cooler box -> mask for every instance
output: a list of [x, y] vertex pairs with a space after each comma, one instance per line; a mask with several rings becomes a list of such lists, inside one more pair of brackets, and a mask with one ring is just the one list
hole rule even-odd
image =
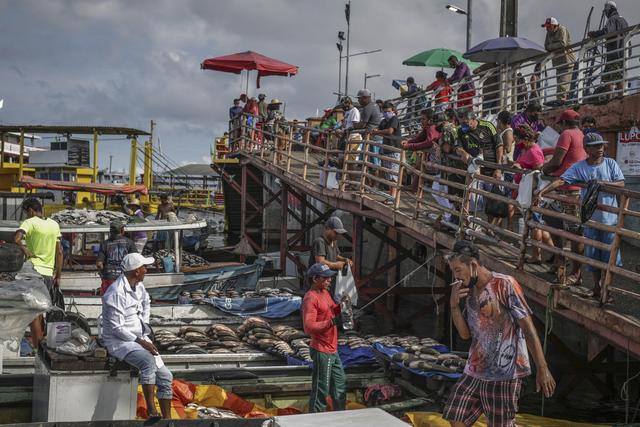
[[130, 370], [117, 371], [117, 376], [112, 376], [108, 370], [86, 370], [82, 371], [66, 370], [51, 370], [47, 362], [39, 355], [35, 357], [34, 366], [35, 372], [34, 379], [32, 413], [32, 422], [104, 421], [111, 420], [135, 420], [138, 382], [138, 378], [131, 376]]

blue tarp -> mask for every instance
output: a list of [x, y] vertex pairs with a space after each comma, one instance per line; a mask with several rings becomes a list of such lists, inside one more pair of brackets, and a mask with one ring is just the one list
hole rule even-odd
[[[338, 345], [338, 354], [341, 360], [343, 367], [346, 368], [359, 365], [376, 363], [375, 354], [372, 347], [365, 347], [352, 349], [347, 345]], [[296, 366], [301, 365], [305, 365], [313, 367], [313, 363], [291, 356], [287, 356], [287, 364]]]
[[205, 302], [229, 314], [240, 316], [259, 316], [267, 318], [280, 318], [285, 317], [299, 310], [303, 300], [299, 297], [268, 297], [266, 298], [204, 298]]
[[[391, 360], [391, 362], [400, 367], [418, 375], [428, 378], [437, 376], [441, 376], [452, 379], [457, 379], [463, 375], [459, 373], [448, 373], [437, 371], [426, 371], [419, 369], [408, 368], [401, 362]], [[378, 343], [374, 343], [373, 348], [391, 359], [394, 354], [401, 352], [406, 352], [406, 349], [399, 347], [388, 347]], [[450, 350], [445, 346], [434, 346], [433, 348], [441, 353], [446, 353]]]

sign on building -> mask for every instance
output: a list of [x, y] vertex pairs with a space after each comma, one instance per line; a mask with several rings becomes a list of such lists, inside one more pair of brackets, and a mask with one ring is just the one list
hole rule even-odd
[[640, 129], [634, 126], [628, 131], [620, 131], [618, 134], [616, 160], [625, 176], [640, 176]]

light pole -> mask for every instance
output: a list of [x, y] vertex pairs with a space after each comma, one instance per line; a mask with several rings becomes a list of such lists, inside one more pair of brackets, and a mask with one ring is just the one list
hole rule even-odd
[[339, 55], [338, 60], [339, 58], [338, 71], [339, 75], [338, 76], [338, 96], [341, 97], [341, 93], [342, 83], [341, 81], [342, 77], [341, 72], [342, 74], [342, 63], [343, 55], [342, 57], [343, 45], [343, 41], [345, 40], [343, 31], [339, 31], [338, 34], [338, 38], [339, 42], [336, 43], [336, 46], [339, 52]]
[[444, 7], [451, 12], [454, 12], [462, 15], [466, 15], [467, 19], [466, 26], [466, 51], [470, 50], [471, 44], [472, 17], [472, 0], [467, 0], [467, 9], [465, 10], [460, 7], [453, 5], [449, 4]]
[[370, 75], [365, 72], [364, 75], [364, 89], [368, 88], [367, 87], [367, 83], [368, 79], [379, 77], [383, 76], [380, 74], [376, 74]]
[[345, 94], [349, 95], [348, 94], [349, 64], [350, 51], [349, 47], [350, 37], [350, 11], [351, 1], [349, 0], [345, 7], [345, 16], [347, 24], [346, 52], [346, 59]]

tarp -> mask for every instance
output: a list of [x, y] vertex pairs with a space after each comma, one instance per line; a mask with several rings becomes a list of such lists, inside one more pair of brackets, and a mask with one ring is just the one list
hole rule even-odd
[[[606, 425], [600, 424], [580, 423], [578, 422], [554, 419], [527, 414], [517, 414], [516, 419], [517, 425], [521, 426], [542, 427], [603, 427]], [[441, 414], [430, 412], [408, 412], [405, 415], [414, 427], [449, 427], [450, 423], [442, 418]], [[486, 427], [490, 424], [488, 424], [485, 416], [482, 416], [472, 427]]]
[[148, 194], [148, 190], [145, 185], [128, 185], [116, 184], [94, 183], [82, 183], [66, 181], [60, 181], [39, 179], [28, 176], [24, 176], [19, 179], [19, 183], [27, 189], [45, 189], [69, 191], [83, 191], [105, 195], [126, 194], [140, 193], [141, 194]]
[[283, 318], [299, 310], [303, 300], [299, 297], [267, 297], [265, 298], [204, 298], [205, 302], [229, 314], [240, 316], [259, 316], [267, 318]]
[[252, 51], [248, 51], [239, 53], [206, 59], [201, 64], [202, 69], [212, 70], [239, 74], [244, 70], [258, 70], [257, 83], [257, 87], [260, 88], [260, 78], [264, 76], [291, 76], [297, 74], [298, 70], [298, 66], [286, 63], [260, 54]]
[[[439, 376], [451, 379], [459, 379], [463, 374], [455, 373], [447, 373], [439, 371], [426, 371], [419, 369], [414, 369], [406, 367], [403, 363], [392, 360], [392, 363], [415, 374], [428, 378]], [[407, 351], [403, 348], [399, 347], [388, 347], [378, 343], [374, 343], [373, 348], [391, 359], [394, 354]], [[435, 346], [433, 348], [441, 353], [445, 353], [450, 352], [446, 346]]]
[[[338, 354], [344, 368], [361, 365], [375, 363], [376, 361], [375, 354], [372, 347], [364, 347], [353, 349], [347, 345], [338, 345]], [[313, 362], [309, 362], [292, 356], [287, 356], [286, 359], [289, 366], [299, 366], [304, 365], [313, 367]]]

